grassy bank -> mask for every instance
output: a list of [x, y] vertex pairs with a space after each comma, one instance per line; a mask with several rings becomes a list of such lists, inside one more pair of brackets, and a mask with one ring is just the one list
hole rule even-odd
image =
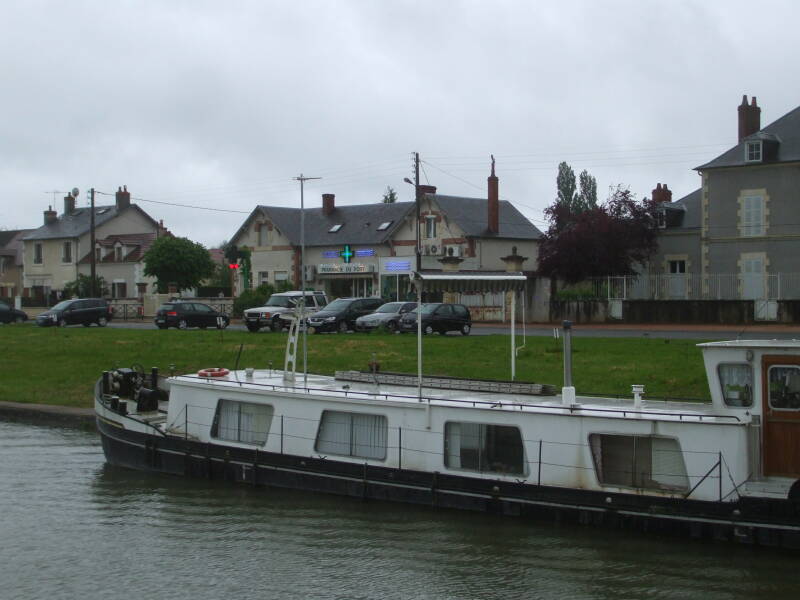
[[[131, 330], [104, 328], [40, 328], [30, 325], [0, 326], [0, 345], [3, 349], [3, 367], [0, 371], [0, 400], [8, 401], [91, 407], [91, 387], [104, 369], [138, 363], [147, 369], [157, 365], [166, 375], [173, 364], [177, 374], [211, 366], [233, 367], [240, 347], [243, 343], [240, 367], [266, 368], [271, 360], [275, 369], [282, 369], [287, 334], [224, 331]], [[578, 392], [630, 396], [630, 384], [645, 384], [647, 395], [707, 399], [708, 393], [700, 352], [690, 340], [573, 338], [573, 379]], [[308, 359], [310, 372], [329, 374], [342, 369], [366, 370], [373, 351], [383, 370], [416, 373], [416, 337], [411, 335], [338, 334], [309, 336]], [[424, 339], [424, 373], [488, 379], [510, 378], [509, 337], [495, 336], [431, 336]], [[546, 337], [529, 337], [517, 360], [517, 380], [562, 385], [561, 341]]]

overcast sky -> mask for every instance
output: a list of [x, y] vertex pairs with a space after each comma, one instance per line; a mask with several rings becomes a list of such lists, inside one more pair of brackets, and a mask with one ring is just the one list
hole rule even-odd
[[[306, 184], [306, 206], [319, 206], [321, 193], [335, 193], [337, 205], [377, 202], [389, 185], [405, 200], [412, 200], [413, 189], [401, 180], [412, 175], [412, 152], [419, 151], [423, 162], [423, 179], [444, 194], [485, 197], [490, 154], [496, 155], [501, 197], [511, 201], [542, 230], [542, 209], [554, 200], [557, 164], [563, 160], [596, 176], [601, 200], [613, 184], [627, 185], [638, 197], [648, 195], [657, 182], [667, 183], [677, 199], [699, 187], [699, 177], [692, 169], [737, 143], [737, 108], [743, 94], [757, 95], [764, 126], [800, 104], [800, 54], [797, 50], [798, 1], [505, 2], [501, 1], [215, 1], [64, 1], [5, 0], [1, 4], [0, 73], [3, 112], [0, 121], [0, 228], [38, 228], [54, 191], [60, 214], [64, 190], [80, 188], [79, 206], [86, 206], [90, 186], [110, 194], [124, 183], [135, 198], [239, 211], [223, 213], [136, 201], [174, 233], [213, 246], [231, 237], [255, 205], [300, 206], [299, 184], [291, 179], [301, 173], [324, 178]], [[113, 197], [97, 196], [98, 204], [113, 202]]]

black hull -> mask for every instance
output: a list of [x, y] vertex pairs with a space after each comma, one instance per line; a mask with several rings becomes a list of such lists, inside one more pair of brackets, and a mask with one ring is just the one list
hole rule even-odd
[[735, 502], [712, 502], [542, 486], [342, 462], [324, 458], [304, 457], [223, 446], [129, 431], [98, 418], [97, 422], [106, 459], [110, 464], [140, 470], [227, 481], [257, 486], [268, 486], [341, 495], [371, 500], [382, 500], [534, 518], [542, 520], [648, 531], [660, 534], [785, 548], [800, 549], [800, 503], [786, 500], [775, 500], [744, 497]]

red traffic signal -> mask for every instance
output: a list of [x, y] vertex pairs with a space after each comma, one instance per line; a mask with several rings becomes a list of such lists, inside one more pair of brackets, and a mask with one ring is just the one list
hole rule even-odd
[[228, 265], [230, 269], [239, 269], [241, 265], [235, 263], [231, 263]]

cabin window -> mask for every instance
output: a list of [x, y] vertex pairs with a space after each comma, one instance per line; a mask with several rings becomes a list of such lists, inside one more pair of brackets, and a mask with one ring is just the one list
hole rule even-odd
[[237, 442], [262, 445], [266, 443], [274, 411], [273, 406], [221, 399], [218, 404], [213, 423], [211, 434], [213, 438]]
[[448, 422], [445, 426], [444, 454], [446, 467], [450, 468], [486, 472], [521, 475], [525, 473], [524, 454], [520, 432], [517, 427], [463, 422]]
[[659, 490], [688, 490], [688, 479], [681, 449], [677, 439], [651, 436], [642, 436], [599, 434], [589, 434], [589, 441], [596, 474], [600, 485], [641, 488]]
[[787, 365], [774, 365], [769, 368], [768, 374], [769, 384], [769, 406], [774, 409], [781, 410], [791, 410], [796, 411], [800, 410], [800, 367]]
[[318, 453], [377, 459], [382, 460], [386, 458], [387, 450], [387, 437], [388, 429], [386, 416], [380, 415], [342, 412], [338, 411], [324, 411], [320, 423], [316, 438], [315, 449]]
[[753, 379], [752, 368], [747, 364], [720, 364], [718, 367], [718, 373], [724, 402], [727, 406], [736, 407], [748, 407], [752, 406], [752, 399]]

